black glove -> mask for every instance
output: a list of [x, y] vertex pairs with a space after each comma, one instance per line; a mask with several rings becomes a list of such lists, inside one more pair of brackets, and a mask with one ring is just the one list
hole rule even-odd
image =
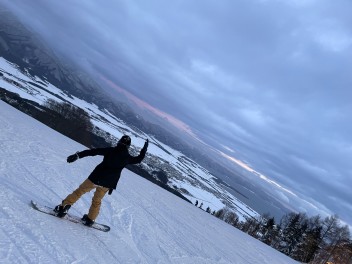
[[67, 157], [67, 162], [70, 163], [74, 162], [75, 161], [79, 158], [78, 152], [74, 154]]
[[146, 152], [149, 144], [149, 140], [147, 139], [144, 145], [142, 150]]

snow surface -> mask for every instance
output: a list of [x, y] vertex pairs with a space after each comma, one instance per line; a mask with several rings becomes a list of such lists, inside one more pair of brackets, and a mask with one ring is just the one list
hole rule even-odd
[[[40, 203], [54, 206], [82, 182], [101, 159], [101, 157], [88, 157], [71, 164], [66, 163], [67, 156], [84, 147], [51, 129], [5, 103], [0, 101], [0, 235], [0, 263], [124, 263], [196, 263], [283, 264], [298, 263], [266, 245], [142, 178], [126, 169], [123, 172], [117, 190], [103, 200], [102, 209], [97, 221], [111, 226], [111, 232], [105, 233], [47, 215], [36, 211], [29, 206], [31, 198]], [[93, 193], [88, 193], [71, 208], [71, 213], [81, 215], [87, 211]]]

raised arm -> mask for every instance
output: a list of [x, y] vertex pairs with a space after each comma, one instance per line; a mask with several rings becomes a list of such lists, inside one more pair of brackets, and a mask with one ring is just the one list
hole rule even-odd
[[129, 160], [129, 164], [136, 164], [141, 162], [144, 158], [149, 144], [149, 140], [147, 139], [142, 149], [141, 150], [139, 155], [135, 157], [131, 157], [130, 162]]

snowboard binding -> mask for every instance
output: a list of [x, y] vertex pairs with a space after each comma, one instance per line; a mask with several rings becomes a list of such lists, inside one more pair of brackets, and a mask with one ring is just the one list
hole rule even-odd
[[64, 205], [64, 206], [60, 204], [61, 205], [57, 205], [54, 209], [55, 214], [56, 212], [56, 216], [61, 218], [65, 216], [68, 212], [69, 208], [70, 210], [71, 205]]

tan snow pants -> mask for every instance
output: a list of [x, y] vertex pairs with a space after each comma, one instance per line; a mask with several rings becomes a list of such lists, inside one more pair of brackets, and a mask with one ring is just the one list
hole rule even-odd
[[63, 200], [62, 205], [68, 205], [66, 204], [72, 205], [84, 194], [91, 191], [91, 190], [95, 188], [96, 189], [94, 194], [92, 200], [91, 206], [89, 210], [88, 216], [91, 220], [95, 220], [97, 217], [99, 213], [103, 196], [110, 190], [107, 188], [95, 185], [93, 182], [88, 179], [86, 179], [79, 187], [79, 188], [74, 191], [70, 194]]

